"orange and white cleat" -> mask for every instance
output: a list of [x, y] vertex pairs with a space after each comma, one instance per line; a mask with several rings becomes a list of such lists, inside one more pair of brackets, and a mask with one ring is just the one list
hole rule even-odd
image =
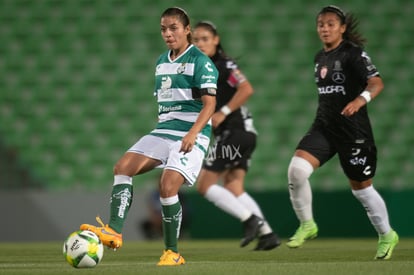
[[164, 250], [163, 254], [160, 258], [160, 260], [157, 265], [158, 266], [174, 266], [181, 265], [185, 264], [185, 261], [183, 257], [178, 253], [174, 252], [171, 250]]
[[116, 232], [111, 228], [110, 228], [108, 224], [104, 226], [104, 224], [99, 216], [96, 216], [96, 221], [102, 226], [98, 227], [93, 225], [87, 224], [83, 224], [80, 226], [80, 230], [86, 230], [90, 231], [94, 233], [98, 236], [102, 243], [104, 245], [114, 250], [116, 250], [122, 247], [122, 234], [120, 234]]

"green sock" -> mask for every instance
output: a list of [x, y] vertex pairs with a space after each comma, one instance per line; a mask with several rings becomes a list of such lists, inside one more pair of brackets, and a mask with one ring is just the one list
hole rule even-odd
[[162, 211], [163, 221], [162, 219], [163, 230], [164, 242], [167, 251], [169, 249], [175, 252], [178, 252], [178, 248], [177, 244], [180, 231], [182, 216], [182, 209], [179, 201], [172, 205], [162, 205]]
[[133, 186], [130, 184], [120, 184], [113, 186], [110, 202], [110, 214], [109, 227], [116, 231], [116, 232], [121, 233], [125, 221], [127, 216], [128, 211], [132, 202]]

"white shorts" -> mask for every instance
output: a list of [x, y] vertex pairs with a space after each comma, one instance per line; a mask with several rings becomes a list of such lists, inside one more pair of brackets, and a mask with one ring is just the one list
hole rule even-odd
[[154, 159], [160, 160], [163, 163], [156, 168], [161, 168], [174, 170], [183, 175], [186, 181], [185, 183], [193, 186], [200, 172], [205, 154], [198, 146], [194, 146], [192, 150], [187, 153], [179, 152], [181, 145], [181, 140], [177, 141], [152, 135], [145, 135], [135, 143], [132, 147], [128, 149], [128, 152], [138, 153]]

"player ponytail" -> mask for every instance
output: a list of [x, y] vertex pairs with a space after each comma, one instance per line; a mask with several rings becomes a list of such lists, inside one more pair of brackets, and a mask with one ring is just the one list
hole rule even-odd
[[352, 42], [356, 44], [361, 47], [363, 47], [366, 42], [366, 40], [358, 30], [359, 21], [357, 19], [353, 14], [348, 13], [346, 16], [345, 22], [346, 26], [346, 30], [343, 35], [343, 38]]

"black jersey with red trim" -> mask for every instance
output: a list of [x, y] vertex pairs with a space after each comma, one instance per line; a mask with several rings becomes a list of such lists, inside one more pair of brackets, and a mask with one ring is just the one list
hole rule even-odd
[[[220, 53], [217, 53], [211, 58], [219, 72], [219, 77], [217, 82], [216, 103], [216, 111], [220, 110], [222, 107], [228, 103], [237, 91], [237, 87], [243, 82], [248, 80], [238, 67], [235, 61], [228, 57]], [[250, 112], [246, 106], [242, 106], [241, 108], [233, 111], [226, 118], [217, 128], [213, 130], [215, 135], [217, 135], [227, 129], [243, 129], [250, 132], [257, 133], [253, 125], [253, 119]]]
[[366, 52], [360, 47], [349, 41], [343, 41], [338, 47], [333, 50], [329, 51], [322, 50], [317, 53], [314, 60], [315, 66], [315, 81], [317, 85], [319, 96], [317, 114], [314, 122], [314, 126], [320, 126], [336, 139], [346, 142], [355, 142], [360, 143], [365, 141], [370, 142], [374, 142], [373, 132], [367, 111], [367, 105], [363, 106], [358, 112], [349, 117], [341, 115], [343, 108], [363, 92], [366, 87], [368, 78], [379, 76], [379, 73]]

